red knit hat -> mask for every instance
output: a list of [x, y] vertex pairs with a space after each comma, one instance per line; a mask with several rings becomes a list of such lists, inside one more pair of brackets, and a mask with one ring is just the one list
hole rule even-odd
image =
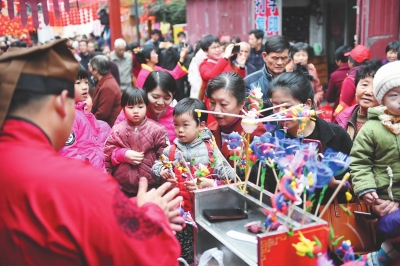
[[362, 45], [357, 45], [356, 47], [349, 52], [348, 52], [343, 55], [348, 56], [350, 56], [357, 62], [361, 64], [362, 63], [366, 60], [370, 60], [370, 50], [366, 47]]

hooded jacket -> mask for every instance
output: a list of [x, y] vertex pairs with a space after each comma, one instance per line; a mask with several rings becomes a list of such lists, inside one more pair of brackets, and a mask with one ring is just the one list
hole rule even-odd
[[92, 113], [89, 113], [84, 110], [86, 104], [84, 102], [80, 102], [75, 105], [75, 118], [73, 124], [71, 133], [60, 153], [62, 155], [66, 157], [73, 158], [84, 161], [87, 161], [95, 167], [105, 172], [104, 155], [103, 150], [105, 142], [111, 130], [109, 126], [106, 122], [96, 119]]
[[[143, 122], [138, 126], [134, 126], [129, 120], [125, 120], [113, 127], [112, 131], [105, 145], [104, 151], [105, 157], [105, 163], [107, 172], [114, 176], [121, 185], [123, 190], [129, 193], [137, 193], [138, 184], [140, 177], [145, 177], [148, 179], [149, 189], [155, 187], [159, 184], [159, 180], [153, 178], [151, 174], [151, 169], [155, 161], [159, 156], [167, 145], [167, 136], [164, 128], [152, 120], [145, 118]], [[139, 165], [132, 165], [122, 159], [117, 160], [113, 157], [122, 157], [117, 155], [119, 149], [127, 149], [145, 153], [143, 160]]]
[[[368, 120], [362, 127], [357, 136], [350, 154], [351, 158], [350, 168], [355, 194], [359, 197], [369, 192], [376, 191], [379, 197], [386, 200], [391, 199], [391, 200], [400, 201], [400, 135], [396, 135], [389, 130], [381, 123], [382, 119], [387, 119], [389, 116], [384, 113], [387, 107], [376, 107], [368, 109]], [[391, 190], [393, 194], [393, 199], [390, 198], [388, 191], [391, 181], [392, 185]], [[387, 169], [389, 166], [392, 170], [394, 176], [390, 178]]]

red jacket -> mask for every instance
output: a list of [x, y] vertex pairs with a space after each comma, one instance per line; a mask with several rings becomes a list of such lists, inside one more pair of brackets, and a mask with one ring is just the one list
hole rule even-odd
[[338, 106], [337, 107], [334, 112], [333, 117], [335, 117], [341, 112], [347, 108], [357, 103], [356, 100], [355, 96], [356, 88], [355, 79], [356, 73], [360, 67], [361, 66], [357, 66], [357, 67], [352, 68], [347, 75], [342, 84], [340, 97]]
[[[227, 146], [226, 142], [223, 142], [221, 134], [221, 128], [217, 123], [216, 121], [215, 121], [211, 123], [208, 127], [212, 132], [215, 138], [216, 143], [218, 147], [223, 155], [229, 162], [233, 167], [233, 162], [229, 160], [230, 155], [230, 151], [227, 147]], [[264, 125], [260, 122], [255, 130], [251, 135], [251, 142], [255, 135], [256, 136], [260, 136], [266, 132]], [[233, 132], [237, 132], [242, 135], [243, 134], [245, 134], [241, 125], [241, 119], [238, 119], [233, 127], [233, 129], [229, 133]]]
[[[135, 200], [131, 200], [122, 193], [115, 179], [94, 168], [88, 163], [64, 157], [56, 152], [44, 132], [34, 124], [24, 120], [7, 119], [0, 132], [0, 154], [4, 155], [0, 161], [0, 244], [1, 256], [0, 265], [150, 265], [176, 265], [181, 250], [178, 241], [171, 231], [169, 223], [162, 209], [150, 202], [138, 208]], [[157, 250], [156, 257], [153, 253]]]
[[331, 74], [326, 94], [326, 100], [331, 103], [334, 102], [333, 110], [335, 110], [339, 103], [341, 88], [343, 81], [346, 78], [347, 74], [350, 70], [350, 69], [347, 62], [345, 62], [336, 70]]
[[[167, 136], [164, 128], [152, 120], [145, 118], [141, 125], [135, 127], [129, 120], [125, 120], [114, 126], [104, 148], [106, 170], [110, 174], [121, 184], [123, 190], [129, 193], [137, 193], [139, 178], [144, 177], [148, 178], [149, 189], [161, 185], [160, 181], [153, 178], [151, 169], [154, 163], [162, 153], [167, 144]], [[143, 161], [138, 165], [133, 165], [125, 161], [124, 153], [128, 150], [132, 150], [144, 153]]]
[[108, 73], [100, 80], [94, 90], [92, 99], [93, 103], [92, 112], [98, 120], [102, 120], [108, 123], [112, 127], [118, 115], [121, 110], [121, 91], [117, 83], [112, 75]]

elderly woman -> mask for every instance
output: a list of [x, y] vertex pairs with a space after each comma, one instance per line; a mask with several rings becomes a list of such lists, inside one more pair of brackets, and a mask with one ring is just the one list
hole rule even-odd
[[[210, 99], [210, 110], [223, 113], [237, 114], [241, 114], [246, 100], [246, 92], [244, 80], [240, 75], [234, 72], [226, 72], [210, 80], [207, 86], [206, 93], [206, 97]], [[230, 133], [237, 132], [244, 135], [244, 131], [241, 125], [241, 118], [222, 115], [214, 115], [215, 121], [209, 124], [208, 127], [213, 133], [217, 144], [225, 158], [229, 158], [229, 151], [225, 143], [225, 141]], [[266, 130], [263, 124], [259, 123], [257, 128], [251, 135], [251, 139], [255, 136], [259, 136], [266, 132]]]
[[378, 60], [366, 61], [356, 73], [356, 92], [355, 96], [358, 103], [350, 107], [341, 112], [336, 118], [335, 122], [347, 131], [353, 141], [361, 128], [367, 120], [368, 108], [380, 105], [374, 97], [373, 88], [373, 79], [375, 74], [382, 65], [382, 63]]

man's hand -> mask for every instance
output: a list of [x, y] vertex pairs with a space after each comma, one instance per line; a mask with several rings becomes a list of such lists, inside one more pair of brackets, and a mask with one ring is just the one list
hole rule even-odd
[[138, 165], [142, 162], [144, 157], [144, 153], [143, 152], [139, 152], [131, 150], [127, 150], [125, 153], [125, 158], [127, 162], [133, 165]]
[[178, 224], [184, 223], [184, 219], [178, 215], [181, 215], [177, 208], [183, 199], [181, 196], [177, 197], [176, 196], [179, 192], [179, 188], [174, 188], [165, 194], [165, 193], [171, 185], [169, 182], [165, 183], [158, 188], [157, 189], [153, 189], [147, 192], [148, 184], [147, 178], [141, 177], [139, 183], [139, 187], [137, 197], [137, 205], [140, 207], [149, 202], [153, 203], [159, 206], [163, 210], [167, 217], [170, 223], [172, 231], [181, 231], [182, 227]]
[[368, 193], [367, 193], [362, 196], [362, 200], [365, 204], [370, 205], [371, 205], [379, 198], [377, 194], [375, 193], [377, 192], [370, 192]]
[[372, 210], [380, 217], [384, 216], [392, 212], [397, 210], [399, 206], [399, 203], [388, 200], [385, 200], [377, 198], [374, 202], [372, 206]]

